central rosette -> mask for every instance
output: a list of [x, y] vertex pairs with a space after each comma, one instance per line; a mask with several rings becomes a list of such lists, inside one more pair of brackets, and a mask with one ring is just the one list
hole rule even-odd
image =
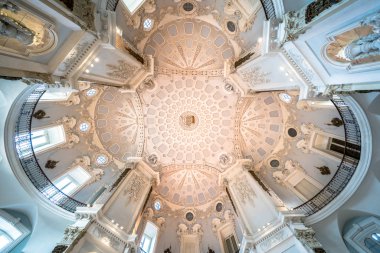
[[197, 126], [199, 121], [197, 115], [196, 117], [195, 113], [189, 111], [187, 112], [182, 113], [179, 119], [179, 123], [181, 127], [185, 130], [192, 130], [196, 128]]

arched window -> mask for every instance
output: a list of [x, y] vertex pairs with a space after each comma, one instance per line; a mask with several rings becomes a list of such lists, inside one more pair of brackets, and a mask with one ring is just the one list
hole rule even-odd
[[354, 221], [350, 221], [344, 226], [349, 229], [344, 234], [344, 239], [347, 244], [358, 252], [375, 253], [380, 253], [380, 219], [375, 217], [371, 216], [369, 217], [357, 217]]
[[146, 253], [152, 253], [154, 252], [158, 234], [158, 228], [152, 222], [148, 221], [145, 227], [144, 232], [141, 238], [140, 243], [140, 251]]
[[30, 232], [20, 221], [20, 219], [17, 219], [13, 217], [13, 216], [2, 210], [0, 210], [0, 252], [8, 252], [11, 250], [27, 236]]
[[373, 236], [380, 233], [374, 233], [376, 234], [372, 234], [372, 236], [370, 237], [364, 239], [364, 244], [365, 246], [370, 252], [375, 253], [379, 253], [380, 251], [380, 242], [378, 237], [377, 237], [378, 239], [374, 239], [377, 238]]
[[58, 125], [58, 126], [49, 127], [45, 128], [32, 130], [31, 135], [32, 145], [35, 153], [39, 153], [47, 150], [61, 144], [65, 143], [66, 141], [65, 131], [62, 125]]

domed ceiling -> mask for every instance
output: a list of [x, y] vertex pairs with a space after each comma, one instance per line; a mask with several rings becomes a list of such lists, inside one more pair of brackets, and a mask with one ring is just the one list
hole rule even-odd
[[159, 26], [151, 33], [144, 46], [144, 54], [154, 56], [155, 75], [151, 80], [147, 80], [139, 86], [136, 93], [124, 93], [114, 88], [108, 88], [102, 94], [96, 106], [96, 119], [97, 131], [100, 140], [111, 155], [125, 163], [128, 157], [142, 157], [152, 169], [160, 173], [160, 184], [153, 189], [164, 201], [177, 208], [201, 207], [215, 200], [221, 195], [223, 188], [219, 183], [219, 175], [233, 165], [237, 159], [251, 157], [255, 163], [259, 163], [269, 156], [278, 144], [283, 130], [283, 115], [278, 96], [271, 93], [262, 93], [243, 98], [237, 88], [223, 76], [225, 61], [234, 58], [235, 53], [228, 36], [220, 29], [204, 20], [193, 17], [176, 19]]
[[233, 57], [234, 55], [233, 49], [229, 43], [227, 37], [217, 28], [203, 21], [196, 19], [181, 19], [169, 23], [159, 28], [148, 40], [145, 47], [144, 53], [148, 55], [153, 55], [157, 62], [157, 66], [162, 68], [194, 70], [213, 70], [222, 69], [224, 65], [224, 61]]

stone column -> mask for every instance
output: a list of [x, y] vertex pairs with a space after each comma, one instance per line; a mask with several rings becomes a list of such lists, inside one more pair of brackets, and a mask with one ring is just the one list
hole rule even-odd
[[263, 190], [261, 186], [254, 179], [249, 173], [245, 167], [246, 165], [250, 165], [250, 160], [238, 160], [235, 165], [231, 167], [221, 175], [220, 181], [226, 184], [231, 198], [238, 214], [243, 224], [244, 230], [243, 232], [245, 236], [251, 236], [257, 234], [265, 228], [274, 224], [280, 223], [281, 219], [280, 214], [276, 209], [275, 205], [270, 198], [269, 194]]
[[85, 234], [88, 228], [91, 224], [93, 220], [97, 217], [99, 212], [103, 205], [96, 205], [92, 207], [78, 207], [76, 213], [75, 211], [76, 220], [74, 224], [68, 226], [65, 230], [63, 239], [57, 245], [53, 250], [52, 253], [57, 253], [70, 252], [81, 239]]

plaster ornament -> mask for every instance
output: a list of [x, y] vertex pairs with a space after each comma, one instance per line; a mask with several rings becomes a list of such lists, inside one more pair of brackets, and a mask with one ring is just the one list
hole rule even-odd
[[119, 60], [118, 63], [118, 65], [108, 64], [107, 65], [107, 66], [110, 71], [111, 72], [107, 72], [107, 75], [113, 78], [117, 79], [121, 79], [125, 81], [133, 77], [134, 72], [139, 68], [123, 60]]
[[226, 83], [224, 87], [227, 92], [233, 92], [234, 90], [234, 88], [232, 84], [228, 83]]
[[89, 82], [79, 81], [78, 84], [78, 89], [81, 91], [89, 89], [91, 87], [91, 83]]
[[311, 228], [306, 228], [308, 229], [295, 229], [295, 235], [296, 237], [301, 243], [309, 248], [313, 249], [316, 248], [322, 248], [322, 246], [320, 242], [316, 239], [315, 235], [316, 235], [315, 231]]
[[16, 5], [7, 0], [0, 0], [0, 9], [5, 9], [10, 11], [14, 13], [15, 13], [21, 9]]
[[144, 5], [144, 9], [145, 13], [154, 13], [152, 12], [156, 11], [156, 1], [154, 0], [150, 0], [146, 1]]
[[276, 182], [280, 184], [284, 184], [284, 181], [287, 176], [284, 172], [285, 171], [276, 171], [272, 173], [272, 177], [274, 178]]
[[293, 173], [295, 171], [304, 171], [304, 170], [298, 162], [295, 162], [291, 160], [287, 160], [285, 163], [284, 169], [287, 171], [287, 174]]
[[194, 224], [192, 227], [192, 234], [196, 234], [201, 235], [203, 234], [203, 232], [201, 228], [202, 228], [200, 224]]
[[264, 253], [265, 252], [266, 252], [275, 246], [279, 244], [291, 236], [291, 233], [287, 228], [286, 226], [284, 227], [278, 231], [275, 232], [275, 233], [268, 236], [266, 238], [263, 242], [259, 243], [258, 245]]
[[71, 244], [79, 235], [82, 231], [83, 230], [78, 227], [70, 226], [64, 230], [64, 235], [62, 243], [69, 244]]
[[63, 117], [59, 120], [56, 121], [57, 124], [62, 124], [64, 127], [65, 131], [67, 131], [74, 128], [76, 124], [77, 121], [76, 120], [74, 117], [66, 116]]
[[234, 185], [238, 193], [238, 195], [242, 203], [245, 203], [246, 201], [253, 200], [256, 195], [254, 191], [248, 183], [246, 178], [245, 177], [241, 177], [236, 180]]
[[80, 104], [81, 100], [80, 99], [79, 94], [76, 94], [72, 93], [68, 99], [69, 100], [67, 100], [63, 102], [59, 102], [59, 103], [64, 105], [67, 106], [77, 105]]
[[141, 191], [144, 185], [144, 181], [143, 180], [139, 175], [135, 174], [134, 174], [132, 178], [130, 179], [130, 183], [124, 191], [124, 195], [127, 195], [128, 198], [133, 200], [136, 201], [138, 200], [141, 194]]
[[26, 46], [32, 44], [35, 36], [33, 31], [22, 24], [18, 21], [8, 16], [2, 15], [0, 15], [0, 35], [6, 37], [15, 39], [19, 42]]
[[362, 26], [371, 26], [373, 28], [373, 32], [379, 34], [380, 32], [380, 12], [378, 12], [373, 15], [366, 17], [361, 23]]
[[61, 147], [65, 148], [69, 148], [69, 149], [73, 147], [74, 145], [79, 143], [80, 141], [79, 137], [76, 134], [72, 133], [66, 133], [66, 143]]
[[153, 165], [156, 165], [158, 160], [157, 155], [153, 154], [148, 157], [148, 162]]
[[305, 135], [311, 135], [315, 130], [315, 125], [311, 123], [302, 123], [300, 128], [302, 133]]
[[276, 171], [272, 173], [272, 177], [274, 178], [276, 182], [280, 184], [284, 184], [285, 179], [292, 173], [296, 171], [304, 172], [304, 170], [298, 162], [295, 162], [291, 160], [287, 160], [285, 163], [284, 167], [285, 168], [279, 171]]
[[189, 233], [188, 232], [188, 228], [186, 224], [181, 223], [181, 224], [178, 225], [177, 234], [177, 235], [181, 235]]
[[255, 67], [245, 69], [245, 70], [240, 71], [240, 74], [243, 81], [247, 82], [251, 85], [266, 83], [270, 82], [270, 79], [268, 79], [268, 76], [272, 73], [268, 72], [264, 72], [259, 66], [255, 66]]
[[220, 164], [223, 165], [227, 165], [228, 161], [229, 163], [229, 158], [226, 154], [222, 154], [219, 159]]
[[301, 150], [302, 152], [308, 154], [306, 153], [310, 153], [309, 145], [307, 140], [303, 139], [299, 141], [296, 144], [296, 148]]
[[127, 244], [123, 242], [125, 241], [121, 241], [118, 236], [115, 235], [104, 227], [100, 225], [97, 224], [99, 223], [94, 223], [94, 227], [90, 230], [90, 235], [91, 233], [94, 237], [98, 238], [109, 246], [113, 248], [118, 252], [123, 252], [126, 245]]
[[91, 164], [91, 160], [89, 156], [83, 156], [79, 158], [77, 158], [75, 159], [73, 165], [71, 166], [76, 166], [78, 165], [85, 169], [89, 167]]

